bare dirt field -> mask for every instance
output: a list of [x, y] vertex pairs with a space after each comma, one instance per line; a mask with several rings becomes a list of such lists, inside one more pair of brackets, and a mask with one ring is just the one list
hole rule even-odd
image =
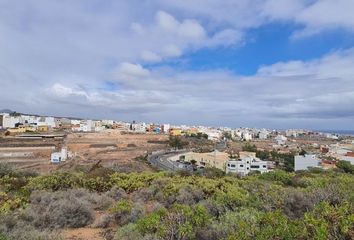
[[[107, 130], [99, 133], [68, 133], [64, 138], [60, 139], [47, 138], [45, 139], [33, 139], [9, 137], [0, 138], [0, 162], [6, 162], [16, 166], [18, 169], [29, 169], [44, 173], [59, 169], [69, 169], [84, 165], [92, 165], [98, 162], [104, 166], [117, 168], [123, 171], [138, 171], [151, 170], [147, 165], [135, 160], [136, 157], [144, 156], [149, 152], [166, 148], [169, 137], [165, 135], [125, 133], [118, 130]], [[62, 147], [66, 147], [72, 156], [65, 162], [58, 164], [50, 164], [50, 156], [52, 152], [59, 151]]]
[[118, 130], [108, 130], [98, 133], [73, 133], [68, 135], [65, 141], [65, 146], [67, 146], [68, 150], [73, 153], [73, 158], [65, 164], [68, 166], [73, 164], [88, 165], [93, 164], [99, 161], [104, 166], [108, 167], [129, 168], [133, 168], [133, 170], [139, 171], [148, 170], [147, 166], [136, 161], [135, 158], [145, 155], [153, 151], [167, 148], [168, 139], [168, 135], [148, 134], [143, 134], [125, 133]]
[[52, 138], [46, 139], [32, 139], [24, 138], [8, 137], [4, 137], [0, 139], [0, 162], [5, 162], [15, 166], [19, 169], [27, 169], [34, 170], [40, 172], [47, 172], [56, 169], [56, 166], [50, 164], [50, 156], [52, 152], [56, 151], [61, 148], [64, 139], [56, 139]]

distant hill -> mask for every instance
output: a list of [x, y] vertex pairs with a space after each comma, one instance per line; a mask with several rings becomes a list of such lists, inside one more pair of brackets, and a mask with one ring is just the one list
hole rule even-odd
[[0, 109], [0, 113], [10, 113], [8, 114], [15, 112], [9, 109], [2, 109], [1, 111]]

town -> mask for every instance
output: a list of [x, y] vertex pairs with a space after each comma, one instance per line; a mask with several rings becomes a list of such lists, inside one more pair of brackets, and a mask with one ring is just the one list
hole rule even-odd
[[141, 171], [148, 167], [135, 159], [144, 158], [148, 164], [158, 169], [169, 171], [198, 171], [202, 172], [209, 168], [217, 169], [225, 173], [244, 176], [254, 172], [264, 173], [278, 169], [289, 171], [307, 170], [311, 168], [329, 169], [336, 168], [338, 163], [344, 161], [354, 165], [354, 137], [350, 136], [299, 129], [277, 130], [249, 128], [238, 128], [193, 126], [149, 123], [139, 122], [127, 122], [112, 120], [94, 120], [30, 115], [7, 111], [0, 114], [0, 161], [15, 165], [20, 169], [30, 169], [45, 173], [60, 168], [72, 168], [78, 165], [87, 165], [94, 164], [98, 161], [105, 166], [131, 169]]

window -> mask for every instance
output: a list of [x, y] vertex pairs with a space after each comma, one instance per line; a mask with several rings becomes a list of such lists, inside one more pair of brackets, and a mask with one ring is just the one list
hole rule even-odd
[[230, 167], [230, 164], [227, 164], [228, 167]]
[[265, 165], [263, 165], [263, 168], [267, 168], [267, 166]]
[[231, 167], [233, 168], [237, 167], [233, 164], [231, 164]]
[[258, 165], [251, 165], [252, 170], [253, 169], [257, 169], [261, 167]]
[[249, 161], [247, 161], [247, 164], [249, 164]]
[[240, 165], [240, 167], [244, 167], [244, 165]]

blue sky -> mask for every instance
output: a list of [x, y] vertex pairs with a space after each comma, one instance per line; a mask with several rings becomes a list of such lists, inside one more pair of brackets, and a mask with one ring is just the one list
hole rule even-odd
[[49, 0], [0, 0], [0, 108], [10, 108], [18, 111], [63, 116], [74, 116], [88, 118], [106, 118], [129, 121], [133, 120], [151, 122], [239, 127], [338, 129], [354, 129], [354, 2], [350, 0], [224, 0], [193, 0], [189, 1], [163, 0], [102, 1], [96, 0], [61, 1]]

